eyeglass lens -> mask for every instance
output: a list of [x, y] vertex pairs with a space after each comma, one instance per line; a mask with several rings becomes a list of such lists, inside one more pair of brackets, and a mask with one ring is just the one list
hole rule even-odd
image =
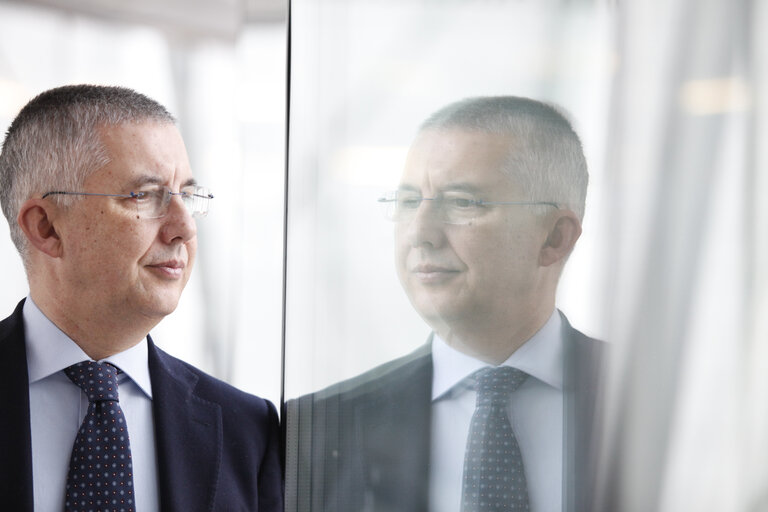
[[384, 202], [387, 218], [397, 222], [409, 222], [413, 220], [422, 204], [426, 202], [431, 210], [430, 214], [442, 222], [453, 224], [465, 224], [469, 223], [482, 213], [483, 208], [473, 199], [465, 197], [447, 197], [425, 198], [419, 196], [403, 195], [398, 195]]
[[179, 196], [183, 204], [192, 217], [203, 217], [207, 215], [209, 209], [210, 199], [213, 197], [207, 188], [195, 186], [196, 187], [187, 187], [178, 192], [174, 192], [165, 187], [150, 191], [143, 192], [144, 195], [136, 200], [138, 214], [146, 218], [160, 218], [165, 216], [168, 212], [172, 200], [174, 196]]

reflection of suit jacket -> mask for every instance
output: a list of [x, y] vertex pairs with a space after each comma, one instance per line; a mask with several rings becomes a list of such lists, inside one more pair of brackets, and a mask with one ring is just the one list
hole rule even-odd
[[[195, 511], [282, 511], [281, 470], [279, 455], [279, 428], [275, 409], [269, 402], [242, 392], [163, 352], [149, 338], [149, 367], [152, 386], [160, 502], [162, 511], [190, 512]], [[33, 511], [33, 499], [29, 393], [22, 301], [11, 316], [0, 323], [0, 449], [3, 455], [0, 467], [0, 500], [3, 510], [29, 512]]]
[[[357, 512], [364, 511], [387, 512], [424, 512], [428, 509], [432, 370], [431, 342], [409, 355], [383, 365], [362, 375], [287, 403], [287, 467], [286, 494], [287, 512]], [[594, 455], [591, 448], [603, 344], [573, 329], [563, 316], [565, 333], [564, 468], [564, 511], [575, 512], [590, 511]]]

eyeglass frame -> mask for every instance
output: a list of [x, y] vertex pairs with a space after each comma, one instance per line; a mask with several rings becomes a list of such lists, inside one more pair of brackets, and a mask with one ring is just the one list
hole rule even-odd
[[[551, 201], [487, 201], [479, 199], [474, 199], [464, 198], [471, 203], [469, 206], [477, 207], [503, 205], [540, 206], [550, 206], [561, 210], [561, 204]], [[392, 203], [397, 203], [397, 194], [402, 191], [397, 190], [388, 193], [384, 196], [377, 199], [377, 202], [387, 207]], [[419, 203], [416, 207], [411, 210], [414, 215], [424, 201], [435, 201], [438, 206], [446, 199], [442, 196], [436, 196], [434, 197], [413, 197], [414, 201], [418, 199]], [[472, 221], [477, 217], [467, 218], [465, 222], [450, 222], [445, 219], [441, 219], [442, 223], [454, 225], [464, 225]], [[409, 219], [396, 219], [393, 211], [393, 215], [385, 214], [388, 219], [393, 222], [408, 222], [412, 221], [412, 217]]]
[[[149, 192], [135, 192], [131, 191], [127, 194], [94, 193], [90, 192], [54, 191], [49, 191], [42, 195], [42, 199], [55, 195], [97, 196], [139, 199], [149, 194]], [[198, 197], [209, 200], [214, 198], [213, 194], [209, 192], [204, 195], [182, 191], [174, 192], [168, 187], [162, 187], [163, 192], [169, 199], [163, 201], [164, 206], [162, 215], [143, 218], [150, 219], [156, 219], [166, 217], [172, 196], [181, 196], [182, 198], [190, 196], [194, 197]], [[186, 209], [194, 219], [204, 217], [208, 214], [208, 207], [205, 211], [199, 212], [191, 211], [184, 202]], [[195, 185], [191, 185], [183, 188], [193, 188], [196, 190], [208, 190], [204, 187]]]

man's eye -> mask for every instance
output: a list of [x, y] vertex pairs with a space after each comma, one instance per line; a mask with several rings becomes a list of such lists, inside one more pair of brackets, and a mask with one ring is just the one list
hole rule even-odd
[[421, 202], [421, 197], [405, 197], [403, 198], [398, 198], [397, 203], [398, 208], [407, 209], [417, 209]]
[[138, 201], [143, 202], [153, 199], [156, 195], [162, 191], [156, 190], [141, 190], [132, 193], [134, 199]]
[[477, 200], [472, 198], [462, 197], [449, 197], [444, 200], [446, 204], [449, 208], [464, 209], [474, 208], [479, 207], [481, 203]]

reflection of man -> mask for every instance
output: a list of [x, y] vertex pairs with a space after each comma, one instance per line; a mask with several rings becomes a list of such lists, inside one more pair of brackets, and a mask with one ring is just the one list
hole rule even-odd
[[[312, 462], [307, 474], [299, 470], [299, 486], [310, 482], [311, 500], [299, 509], [402, 511], [532, 510], [537, 511], [586, 510], [590, 466], [588, 442], [591, 435], [600, 344], [574, 330], [555, 308], [556, 287], [565, 262], [580, 235], [588, 173], [579, 140], [564, 117], [549, 106], [522, 97], [472, 98], [444, 107], [424, 123], [410, 149], [399, 190], [383, 199], [395, 224], [396, 264], [399, 278], [414, 307], [434, 331], [429, 343], [411, 355], [292, 404], [289, 413], [299, 415], [299, 466]], [[311, 416], [311, 434], [300, 430]], [[311, 447], [301, 446], [304, 439], [312, 439]]]
[[0, 471], [0, 501], [3, 510], [139, 510], [193, 511], [198, 510], [282, 510], [277, 415], [270, 402], [241, 392], [158, 350], [147, 332], [175, 308], [192, 270], [197, 245], [195, 216], [206, 215], [211, 196], [193, 178], [182, 139], [165, 107], [127, 88], [91, 86], [68, 86], [46, 91], [25, 105], [9, 129], [0, 156], [0, 198], [13, 240], [23, 258], [31, 293], [0, 326], [0, 444], [4, 456]]

